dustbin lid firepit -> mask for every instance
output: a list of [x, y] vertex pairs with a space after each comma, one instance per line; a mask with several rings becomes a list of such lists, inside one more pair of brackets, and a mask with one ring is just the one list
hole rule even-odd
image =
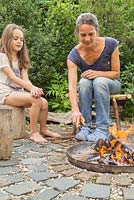
[[81, 142], [83, 143], [76, 144], [71, 147], [67, 150], [67, 157], [70, 163], [73, 164], [73, 165], [83, 169], [87, 169], [89, 171], [93, 171], [101, 173], [123, 173], [121, 172], [128, 173], [133, 173], [134, 171], [134, 165], [118, 165], [100, 164], [97, 162], [92, 162], [88, 159], [94, 154], [95, 154], [95, 151], [93, 150], [95, 143], [87, 142]]

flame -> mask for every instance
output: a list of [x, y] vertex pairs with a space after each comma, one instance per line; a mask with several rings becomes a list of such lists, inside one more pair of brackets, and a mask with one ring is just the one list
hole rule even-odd
[[116, 124], [113, 125], [113, 126], [109, 128], [109, 133], [110, 133], [117, 138], [118, 138], [124, 141], [127, 141], [128, 135], [133, 133], [134, 135], [134, 125], [130, 125], [130, 127], [128, 129], [124, 130], [117, 130]]
[[134, 165], [134, 149], [127, 145], [127, 143], [123, 142], [127, 140], [128, 135], [134, 133], [134, 126], [132, 125], [126, 130], [117, 130], [115, 123], [112, 127], [110, 127], [109, 131], [111, 134], [111, 138], [109, 141], [105, 141], [101, 139], [98, 141], [95, 147], [95, 149], [99, 154], [101, 159], [102, 158], [106, 156], [104, 155], [108, 155], [110, 160], [112, 160], [117, 164], [127, 164]]

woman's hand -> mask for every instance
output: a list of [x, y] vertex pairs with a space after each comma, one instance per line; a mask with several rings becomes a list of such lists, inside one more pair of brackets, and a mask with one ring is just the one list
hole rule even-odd
[[82, 78], [93, 79], [97, 77], [99, 77], [99, 71], [91, 70], [85, 70], [87, 71], [83, 72], [81, 76]]
[[43, 89], [35, 86], [32, 86], [31, 90], [30, 91], [31, 95], [36, 98], [40, 97], [44, 94]]
[[85, 120], [81, 113], [79, 112], [73, 112], [72, 115], [72, 123], [77, 127], [75, 128], [79, 128], [81, 124], [85, 125]]

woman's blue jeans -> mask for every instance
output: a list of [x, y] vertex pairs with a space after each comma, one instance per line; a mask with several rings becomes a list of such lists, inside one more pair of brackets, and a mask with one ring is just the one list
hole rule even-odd
[[120, 81], [116, 80], [114, 80], [104, 77], [97, 77], [96, 79], [90, 80], [86, 78], [81, 78], [78, 85], [79, 97], [79, 104], [80, 110], [82, 114], [85, 119], [86, 123], [87, 126], [91, 126], [92, 122], [92, 100], [94, 99], [96, 115], [96, 128], [102, 129], [107, 131], [109, 127], [110, 123], [110, 95], [113, 94], [120, 92], [121, 85]]

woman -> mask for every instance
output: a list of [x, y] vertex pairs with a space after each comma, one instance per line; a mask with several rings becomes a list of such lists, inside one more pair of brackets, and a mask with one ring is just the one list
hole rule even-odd
[[[28, 56], [27, 49], [24, 36], [24, 32], [22, 28], [15, 24], [8, 24], [5, 28], [2, 34], [0, 44], [0, 104], [4, 104], [14, 106], [19, 106], [30, 107], [30, 139], [34, 142], [43, 143], [48, 141], [43, 137], [48, 136], [53, 137], [57, 137], [61, 136], [57, 133], [54, 133], [48, 130], [46, 126], [48, 110], [48, 104], [46, 99], [42, 98], [43, 92], [42, 88], [38, 88], [31, 83], [28, 77], [28, 70], [30, 66], [30, 60]], [[38, 131], [38, 120], [40, 124], [40, 131]]]
[[[83, 13], [76, 19], [76, 34], [78, 38], [79, 42], [71, 51], [68, 56], [67, 62], [68, 68], [69, 90], [69, 96], [71, 104], [72, 112], [72, 122], [76, 127], [80, 127], [80, 131], [76, 134], [76, 138], [79, 140], [96, 141], [101, 138], [105, 140], [108, 136], [109, 121], [110, 95], [114, 94], [119, 92], [121, 87], [119, 79], [120, 73], [120, 63], [118, 46], [118, 42], [116, 39], [108, 37], [99, 37], [99, 25], [96, 16], [91, 13]], [[94, 100], [96, 111], [96, 128], [94, 132], [91, 130], [92, 122], [92, 100]], [[81, 72], [81, 77], [78, 85], [79, 97], [79, 106], [77, 99], [77, 69], [79, 68]], [[85, 124], [80, 123], [85, 120]]]

